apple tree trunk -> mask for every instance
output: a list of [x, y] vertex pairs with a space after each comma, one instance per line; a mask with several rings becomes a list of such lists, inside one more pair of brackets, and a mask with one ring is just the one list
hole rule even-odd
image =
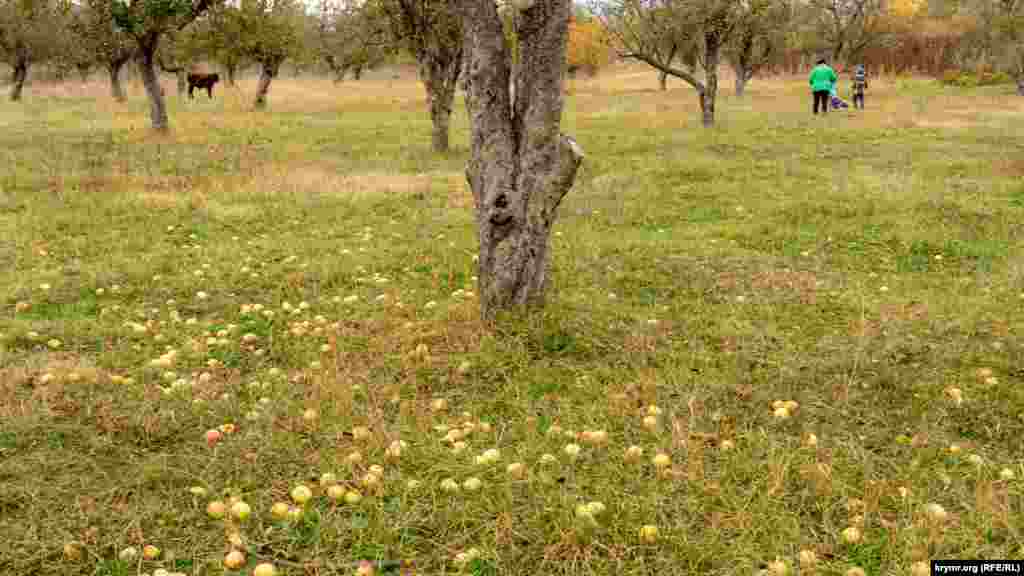
[[120, 72], [126, 62], [125, 60], [115, 60], [108, 63], [108, 70], [111, 90], [111, 94], [115, 101], [120, 102], [125, 102], [127, 98], [121, 81]]
[[700, 105], [702, 116], [702, 123], [704, 127], [713, 127], [715, 122], [715, 109], [718, 86], [718, 69], [720, 62], [720, 42], [717, 34], [708, 34], [705, 37], [705, 78], [702, 89], [699, 89]]
[[464, 30], [464, 49], [469, 50], [466, 105], [470, 120], [470, 159], [465, 173], [474, 198], [479, 244], [479, 288], [482, 318], [491, 320], [498, 311], [542, 305], [549, 276], [549, 237], [560, 203], [573, 184], [584, 154], [578, 143], [559, 132], [563, 105], [564, 62], [571, 0], [539, 0], [518, 14], [519, 61], [514, 79], [515, 93], [514, 105], [510, 93], [511, 57], [494, 0], [460, 0]]
[[20, 101], [27, 76], [29, 67], [29, 62], [27, 58], [17, 60], [14, 65], [12, 75], [12, 85], [10, 95], [10, 101]]
[[750, 68], [743, 64], [740, 64], [733, 67], [735, 75], [734, 88], [735, 86], [735, 96], [740, 98], [744, 96], [746, 86], [753, 76], [753, 72]]
[[265, 109], [267, 102], [267, 98], [272, 80], [277, 76], [281, 65], [281, 61], [266, 61], [261, 64], [261, 72], [258, 85], [256, 98], [254, 106], [258, 109]]
[[170, 127], [163, 92], [160, 85], [156, 69], [157, 62], [156, 53], [158, 42], [158, 36], [155, 36], [147, 41], [140, 44], [139, 55], [139, 71], [150, 105], [151, 124], [153, 129], [159, 131], [167, 131]]
[[450, 123], [455, 93], [462, 63], [461, 50], [453, 51], [435, 46], [421, 55], [418, 68], [419, 76], [425, 87], [432, 125], [431, 143], [434, 152], [446, 152], [449, 148]]

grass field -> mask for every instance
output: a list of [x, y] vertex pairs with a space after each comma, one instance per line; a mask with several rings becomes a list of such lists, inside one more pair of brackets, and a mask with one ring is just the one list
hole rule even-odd
[[[130, 86], [128, 105], [115, 105], [103, 84], [30, 85], [21, 104], [0, 105], [0, 574], [248, 574], [257, 563], [274, 562], [280, 575], [354, 574], [359, 560], [373, 560], [380, 574], [398, 574], [404, 560], [419, 574], [781, 574], [777, 559], [796, 572], [800, 550], [815, 552], [817, 574], [910, 574], [920, 560], [1024, 557], [1024, 105], [1009, 86], [961, 91], [916, 78], [877, 78], [864, 111], [813, 118], [804, 78], [755, 80], [745, 100], [722, 96], [717, 129], [701, 130], [693, 91], [679, 83], [660, 93], [654, 72], [622, 66], [571, 86], [563, 123], [588, 154], [555, 228], [553, 284], [545, 314], [488, 332], [478, 322], [474, 277], [475, 234], [465, 178], [467, 130], [464, 107], [457, 106], [450, 155], [431, 155], [423, 91], [408, 73], [375, 72], [356, 84], [306, 78], [275, 80], [266, 114], [249, 111], [255, 80], [183, 103], [167, 83], [173, 132], [161, 138], [150, 133], [141, 86]], [[253, 512], [245, 522], [207, 516], [209, 502], [243, 500]], [[313, 489], [301, 510], [290, 497], [298, 483]], [[225, 570], [226, 553], [244, 551], [242, 568]], [[297, 506], [280, 520], [270, 510], [277, 501]], [[212, 447], [205, 434], [233, 424]], [[142, 558], [146, 544], [161, 548], [155, 560]]]

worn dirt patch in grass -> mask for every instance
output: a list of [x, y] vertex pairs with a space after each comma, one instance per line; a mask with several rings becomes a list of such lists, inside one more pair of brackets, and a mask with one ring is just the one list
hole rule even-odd
[[76, 412], [78, 408], [67, 396], [68, 389], [94, 384], [107, 376], [105, 372], [97, 367], [88, 359], [67, 353], [51, 353], [45, 352], [30, 355], [0, 369], [0, 418], [19, 418], [36, 417], [44, 415]]

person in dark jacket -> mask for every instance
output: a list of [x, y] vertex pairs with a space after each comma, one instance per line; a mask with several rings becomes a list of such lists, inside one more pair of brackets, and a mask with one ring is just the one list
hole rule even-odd
[[865, 68], [863, 64], [856, 66], [853, 78], [852, 89], [854, 108], [864, 109], [864, 95], [868, 85]]

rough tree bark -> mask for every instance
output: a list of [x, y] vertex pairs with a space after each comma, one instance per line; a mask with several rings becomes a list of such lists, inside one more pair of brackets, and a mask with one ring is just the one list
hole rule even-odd
[[29, 67], [29, 63], [28, 59], [20, 59], [14, 63], [11, 82], [12, 84], [10, 95], [10, 101], [20, 101], [23, 91], [23, 87], [27, 77]]
[[463, 58], [459, 68], [462, 72], [459, 77], [458, 85], [460, 90], [464, 93], [468, 92], [468, 74], [467, 72], [469, 68], [470, 58], [469, 51], [464, 48], [462, 54]]
[[156, 52], [158, 45], [159, 35], [152, 34], [139, 46], [138, 60], [141, 79], [148, 96], [150, 105], [151, 125], [154, 130], [164, 132], [169, 129], [169, 124], [163, 92], [160, 86], [156, 68], [157, 64]]
[[479, 287], [482, 317], [489, 319], [501, 310], [542, 304], [549, 269], [549, 237], [559, 204], [571, 188], [584, 155], [575, 141], [559, 132], [563, 103], [564, 64], [570, 0], [540, 0], [519, 13], [520, 72], [514, 77], [516, 97], [513, 105], [509, 88], [510, 60], [502, 25], [493, 0], [460, 0], [465, 50], [469, 50], [466, 104], [471, 126], [471, 156], [465, 173], [475, 201], [479, 246]]
[[278, 74], [281, 63], [280, 61], [267, 61], [261, 63], [261, 73], [258, 85], [257, 94], [254, 107], [258, 109], [265, 109], [267, 102], [267, 97], [271, 82]]
[[454, 98], [462, 62], [461, 49], [454, 58], [437, 50], [430, 50], [431, 54], [424, 55], [421, 59], [418, 68], [419, 76], [425, 87], [432, 124], [432, 149], [436, 152], [446, 152], [449, 148], [449, 142], [450, 122]]

